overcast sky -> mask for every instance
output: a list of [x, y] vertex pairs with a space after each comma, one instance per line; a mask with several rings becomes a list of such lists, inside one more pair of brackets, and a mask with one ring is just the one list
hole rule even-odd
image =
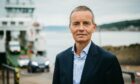
[[[97, 24], [101, 24], [106, 23], [119, 21], [123, 20], [136, 19], [140, 19], [140, 0], [31, 0], [34, 1], [36, 7], [35, 16], [35, 17], [37, 20], [45, 25], [68, 25], [69, 21], [69, 15], [72, 9], [76, 7], [77, 6], [82, 5], [86, 5], [90, 7], [93, 11], [95, 15], [95, 20]], [[0, 15], [3, 15], [4, 13], [3, 8], [6, 0], [0, 0]], [[28, 0], [25, 0], [26, 1]]]

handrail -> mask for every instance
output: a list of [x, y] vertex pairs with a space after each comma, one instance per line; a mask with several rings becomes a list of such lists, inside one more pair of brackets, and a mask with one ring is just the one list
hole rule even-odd
[[122, 71], [122, 73], [130, 75], [131, 79], [131, 84], [135, 84], [135, 72], [131, 71]]
[[[19, 84], [19, 78], [20, 78], [20, 75], [19, 75], [19, 69], [8, 65], [10, 65], [2, 64], [2, 82], [3, 82], [3, 84], [6, 84], [7, 83], [7, 84], [11, 84], [9, 83], [9, 80], [10, 79], [9, 76], [10, 76], [10, 73], [9, 72], [13, 72], [14, 75], [14, 84]], [[6, 79], [5, 79], [5, 75], [6, 75]], [[6, 73], [5, 73], [6, 72]], [[6, 81], [5, 81], [6, 80]]]

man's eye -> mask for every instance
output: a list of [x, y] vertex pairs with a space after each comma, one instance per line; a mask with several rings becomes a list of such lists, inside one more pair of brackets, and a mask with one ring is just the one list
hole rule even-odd
[[76, 22], [72, 24], [75, 25], [75, 26], [80, 24], [77, 22]]
[[85, 22], [82, 24], [86, 25], [90, 25], [90, 23], [89, 22]]

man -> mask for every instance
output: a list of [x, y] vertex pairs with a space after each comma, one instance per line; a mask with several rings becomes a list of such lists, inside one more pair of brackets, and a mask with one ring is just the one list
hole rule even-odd
[[77, 6], [71, 13], [70, 18], [70, 22], [69, 26], [75, 42], [74, 46], [58, 54], [56, 58], [54, 73], [53, 78], [53, 84], [124, 84], [123, 80], [122, 73], [120, 66], [116, 57], [110, 53], [104, 50], [96, 45], [91, 41], [92, 33], [95, 32], [96, 25], [94, 21], [94, 16], [92, 10], [85, 6]]

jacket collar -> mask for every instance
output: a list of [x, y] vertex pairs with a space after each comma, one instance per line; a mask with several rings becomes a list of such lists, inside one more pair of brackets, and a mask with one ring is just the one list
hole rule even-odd
[[94, 73], [96, 67], [99, 57], [97, 54], [98, 54], [97, 47], [93, 42], [92, 42], [87, 56], [84, 67], [81, 79], [80, 84], [86, 84], [86, 79], [89, 78], [88, 76], [91, 74], [92, 71]]
[[[97, 50], [97, 46], [92, 42], [91, 43], [87, 56], [84, 67], [82, 74], [81, 80], [80, 84], [84, 84], [82, 83], [86, 84], [86, 78], [88, 78], [88, 76], [90, 73], [90, 72], [95, 70], [97, 63], [97, 59], [98, 61], [99, 56], [97, 56], [98, 52]], [[65, 60], [67, 64], [67, 67], [68, 67], [70, 68], [67, 68], [67, 69], [68, 73], [68, 75], [69, 83], [72, 84], [73, 82], [73, 65], [74, 55], [72, 50], [72, 46], [68, 51], [69, 51], [71, 52], [67, 52], [67, 57], [66, 55], [67, 60]]]

